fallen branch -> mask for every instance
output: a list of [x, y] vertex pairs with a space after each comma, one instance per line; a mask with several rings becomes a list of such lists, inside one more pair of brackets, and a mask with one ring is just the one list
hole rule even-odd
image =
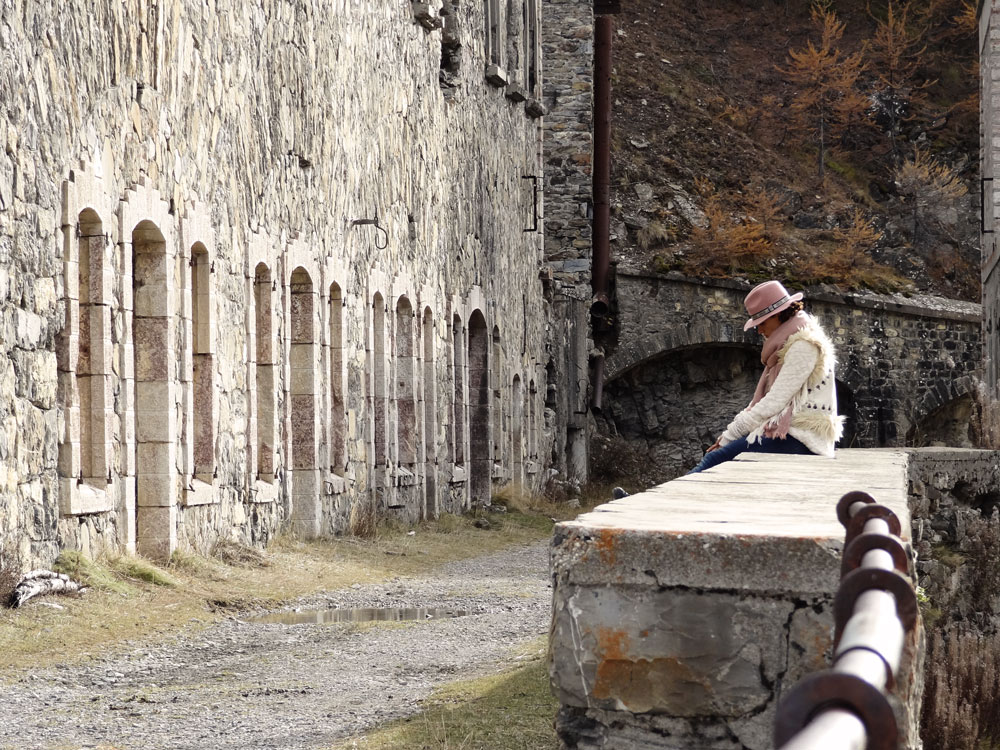
[[33, 597], [52, 593], [67, 594], [75, 593], [81, 594], [87, 590], [86, 586], [72, 580], [67, 575], [48, 570], [36, 569], [25, 574], [14, 588], [10, 598], [10, 608], [17, 608]]

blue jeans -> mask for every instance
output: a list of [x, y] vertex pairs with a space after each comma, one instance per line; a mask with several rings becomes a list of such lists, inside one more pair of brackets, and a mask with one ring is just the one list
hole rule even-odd
[[742, 452], [753, 452], [787, 454], [813, 454], [802, 442], [791, 436], [784, 438], [759, 438], [755, 444], [748, 444], [747, 439], [743, 438], [733, 441], [724, 446], [706, 454], [698, 465], [687, 474], [700, 472], [726, 461], [730, 460]]

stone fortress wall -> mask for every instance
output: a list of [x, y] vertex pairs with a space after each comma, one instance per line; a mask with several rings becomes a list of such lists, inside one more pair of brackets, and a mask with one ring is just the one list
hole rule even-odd
[[540, 8], [533, 0], [510, 4], [307, 2], [98, 1], [84, 5], [38, 2], [0, 5], [0, 518], [0, 544], [30, 564], [48, 564], [63, 546], [93, 554], [114, 547], [165, 559], [179, 545], [205, 550], [222, 537], [260, 544], [286, 525], [306, 537], [341, 532], [372, 513], [415, 519], [488, 502], [494, 484], [539, 484], [561, 416], [546, 408], [547, 374], [564, 345], [538, 278], [544, 253], [529, 179], [541, 175]]

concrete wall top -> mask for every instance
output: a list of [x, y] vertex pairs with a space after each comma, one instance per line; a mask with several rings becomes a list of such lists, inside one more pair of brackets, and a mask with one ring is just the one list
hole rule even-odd
[[556, 527], [553, 543], [553, 568], [556, 575], [566, 574], [570, 582], [580, 585], [647, 584], [761, 592], [831, 593], [837, 588], [844, 529], [836, 518], [835, 503], [848, 491], [863, 490], [894, 510], [901, 522], [903, 540], [909, 540], [907, 453], [887, 450], [840, 450], [834, 458], [749, 453], [698, 475], [687, 476], [607, 504]]

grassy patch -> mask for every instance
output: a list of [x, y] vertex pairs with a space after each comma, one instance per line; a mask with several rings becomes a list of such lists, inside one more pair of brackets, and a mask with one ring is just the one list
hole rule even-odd
[[372, 750], [446, 748], [452, 750], [557, 750], [559, 746], [553, 727], [553, 720], [558, 706], [549, 689], [544, 637], [539, 638], [525, 650], [519, 667], [494, 675], [451, 683], [437, 690], [425, 702], [421, 714], [389, 724], [361, 737], [353, 738], [334, 746], [334, 750], [361, 748]]
[[78, 662], [117, 650], [131, 642], [160, 639], [184, 626], [203, 626], [239, 610], [273, 606], [319, 591], [336, 590], [357, 583], [375, 583], [398, 577], [426, 575], [441, 565], [544, 539], [552, 532], [550, 515], [527, 510], [492, 516], [489, 529], [476, 528], [474, 517], [443, 515], [441, 519], [410, 527], [386, 522], [377, 527], [372, 539], [345, 538], [305, 542], [286, 536], [279, 537], [264, 556], [234, 545], [209, 557], [186, 551], [176, 553], [167, 568], [130, 556], [93, 561], [75, 552], [64, 552], [53, 567], [92, 588], [84, 597], [51, 597], [62, 609], [37, 606], [33, 601], [18, 610], [0, 609], [0, 671]]
[[53, 565], [53, 569], [57, 572], [65, 574], [74, 580], [84, 584], [90, 588], [125, 596], [135, 593], [134, 588], [116, 575], [109, 567], [89, 559], [74, 549], [62, 552]]
[[138, 557], [124, 556], [113, 559], [111, 563], [112, 570], [124, 578], [139, 582], [143, 582], [158, 586], [173, 587], [177, 586], [177, 580], [162, 569], [150, 562]]

